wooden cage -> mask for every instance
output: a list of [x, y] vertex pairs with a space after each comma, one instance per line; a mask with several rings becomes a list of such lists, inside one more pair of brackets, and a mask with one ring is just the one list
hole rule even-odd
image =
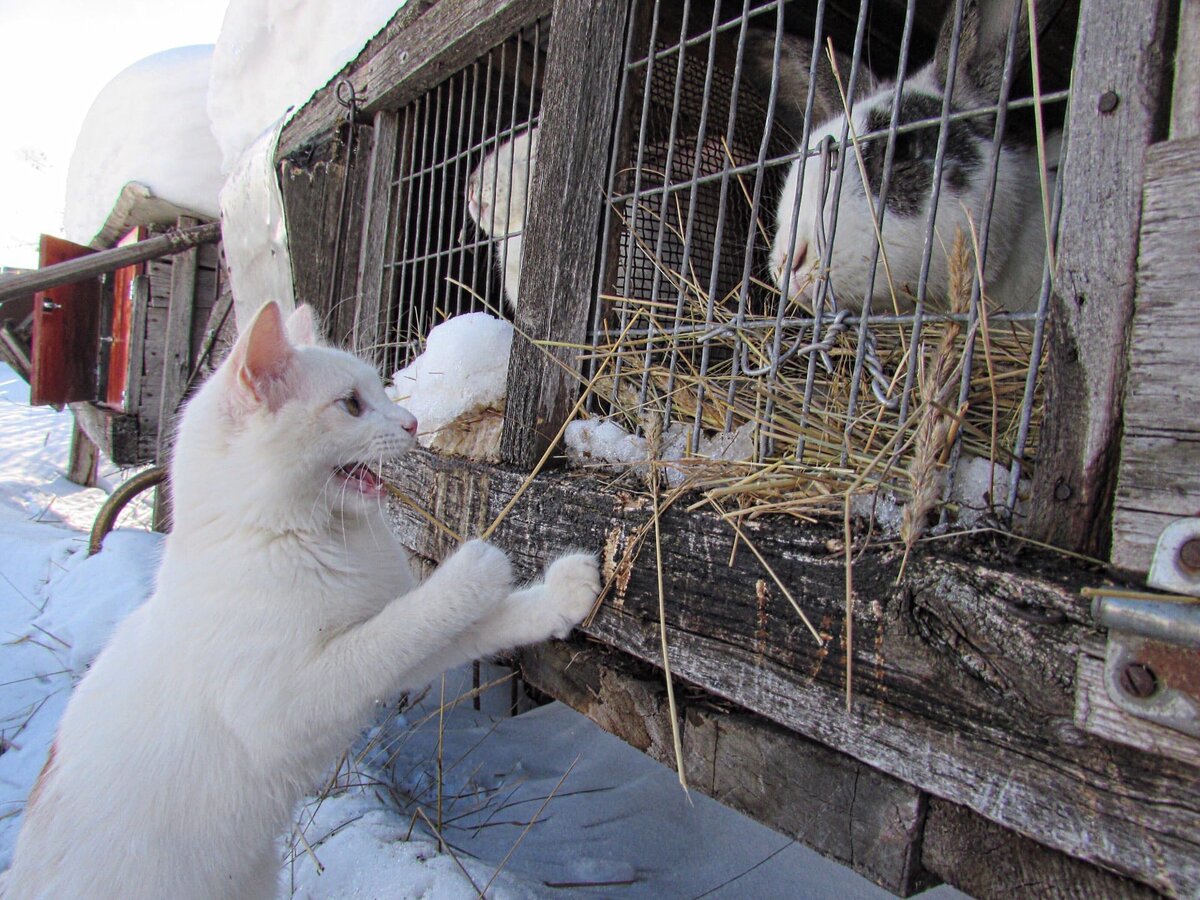
[[[1193, 726], [1167, 726], [1114, 699], [1104, 673], [1113, 638], [1080, 588], [1139, 585], [1166, 525], [1200, 514], [1195, 339], [1200, 153], [1200, 3], [1060, 2], [1069, 24], [1044, 45], [1043, 73], [1070, 140], [1058, 179], [1057, 243], [1035, 325], [1043, 337], [1041, 431], [1027, 514], [1016, 538], [999, 529], [920, 545], [901, 570], [901, 551], [846, 524], [767, 516], [730, 519], [708, 503], [678, 503], [660, 513], [661, 557], [645, 541], [658, 501], [549, 464], [527, 483], [572, 414], [602, 326], [617, 314], [612, 285], [645, 277], [655, 301], [676, 302], [634, 251], [637, 239], [652, 234], [659, 260], [726, 239], [717, 222], [749, 235], [781, 178], [779, 137], [764, 126], [776, 96], [735, 92], [741, 56], [716, 38], [744, 27], [742, 7], [575, 0], [410, 0], [353, 63], [290, 120], [278, 150], [298, 298], [322, 311], [332, 337], [390, 370], [408, 360], [437, 319], [475, 308], [508, 309], [516, 323], [499, 466], [416, 452], [387, 474], [461, 535], [482, 530], [522, 491], [493, 537], [530, 577], [556, 552], [582, 544], [603, 554], [612, 587], [581, 642], [537, 648], [522, 657], [525, 678], [672, 767], [677, 763], [661, 665], [693, 689], [675, 705], [689, 784], [744, 810], [904, 896], [940, 879], [980, 896], [1006, 896], [1038, 883], [1048, 892], [1084, 896], [1194, 895], [1200, 888], [1200, 746]], [[906, 46], [914, 61], [930, 58], [941, 21], [962, 3], [747, 3], [781, 32], [834, 37], [840, 49], [891, 73]], [[467, 232], [462, 190], [481, 157], [536, 127], [538, 142], [522, 236], [518, 305], [506, 307], [496, 236]], [[640, 110], [675, 106], [688, 75], [684, 47], [709, 54], [696, 104], [740, 137], [707, 154], [703, 127], [678, 116], [655, 122]], [[751, 215], [704, 218], [705, 188], [732, 170], [746, 175]], [[736, 267], [713, 263], [695, 274], [724, 294], [761, 272], [765, 260], [742, 238]], [[452, 548], [417, 515], [397, 506], [394, 520], [408, 547], [431, 564]], [[1197, 650], [1181, 640], [1157, 677], [1196, 703]], [[676, 174], [691, 198], [639, 219], [638, 191], [667, 193]], [[646, 59], [678, 60], [676, 88], [660, 95]]]

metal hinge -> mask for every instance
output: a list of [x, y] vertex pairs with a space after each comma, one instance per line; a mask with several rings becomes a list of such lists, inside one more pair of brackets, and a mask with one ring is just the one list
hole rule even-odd
[[1200, 518], [1173, 522], [1159, 537], [1148, 579], [1149, 586], [1171, 595], [1106, 593], [1097, 595], [1092, 603], [1095, 622], [1109, 630], [1105, 654], [1104, 683], [1110, 700], [1126, 713], [1200, 738]]

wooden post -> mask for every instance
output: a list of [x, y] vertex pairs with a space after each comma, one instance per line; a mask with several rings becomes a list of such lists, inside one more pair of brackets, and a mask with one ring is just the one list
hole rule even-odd
[[[165, 460], [173, 439], [176, 413], [186, 390], [191, 361], [191, 338], [198, 253], [194, 247], [176, 256], [172, 263], [170, 293], [166, 326], [163, 375], [159, 410], [158, 461]], [[188, 217], [180, 217], [179, 224], [182, 229], [195, 224], [195, 220]]]
[[1055, 290], [1050, 309], [1045, 413], [1028, 531], [1038, 538], [1056, 546], [1101, 556], [1108, 552], [1127, 342], [1132, 311], [1146, 149], [1164, 133], [1163, 96], [1168, 67], [1163, 51], [1171, 2], [1156, 0], [1131, 5], [1121, 0], [1082, 0], [1075, 54], [1061, 212]]
[[377, 347], [381, 338], [380, 327], [381, 313], [390, 297], [384, 297], [385, 267], [390, 244], [389, 237], [400, 210], [397, 192], [393, 190], [399, 134], [399, 113], [388, 110], [375, 115], [374, 134], [368, 168], [364, 219], [358, 268], [359, 278], [350, 343], [358, 355], [382, 363], [382, 353]]
[[[578, 384], [570, 371], [577, 370], [576, 351], [565, 345], [580, 345], [586, 340], [589, 306], [594, 291], [603, 207], [600, 201], [611, 139], [611, 125], [616, 107], [628, 6], [625, 0], [558, 0], [554, 4], [540, 127], [545, 138], [539, 144], [538, 169], [531, 197], [517, 317], [509, 371], [501, 455], [506, 461], [528, 469], [535, 464], [559, 429], [577, 396]], [[553, 347], [534, 345], [536, 340], [553, 340], [561, 345]]]
[[95, 487], [98, 482], [98, 472], [100, 453], [98, 446], [80, 426], [79, 421], [74, 421], [69, 453], [67, 479], [73, 483], [85, 487]]

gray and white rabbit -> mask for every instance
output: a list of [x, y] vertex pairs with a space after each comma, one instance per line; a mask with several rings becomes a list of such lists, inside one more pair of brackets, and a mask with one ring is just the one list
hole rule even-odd
[[[793, 142], [802, 138], [809, 91], [811, 67], [814, 48], [810, 39], [784, 32], [779, 36], [780, 58], [776, 67], [774, 56], [777, 32], [772, 28], [749, 28], [744, 35], [743, 73], [748, 83], [755, 87], [765, 101], [774, 82], [776, 92], [775, 121], [790, 133]], [[828, 121], [843, 111], [837, 78], [822, 47], [817, 66], [812, 111], [814, 125]], [[861, 98], [877, 90], [877, 81], [866, 66], [862, 64], [855, 85], [855, 96]], [[852, 67], [852, 57], [837, 52], [837, 64], [843, 87], [848, 90]]]
[[533, 126], [500, 145], [483, 159], [469, 177], [466, 193], [468, 211], [472, 219], [483, 232], [495, 240], [496, 261], [503, 280], [504, 294], [512, 310], [516, 309], [518, 302], [524, 228], [528, 204], [528, 193], [537, 156], [538, 129]]
[[[789, 299], [812, 290], [823, 256], [828, 264], [830, 283], [840, 308], [861, 309], [866, 297], [877, 238], [873, 220], [884, 172], [886, 134], [859, 141], [862, 168], [851, 145], [836, 151], [845, 169], [832, 249], [823, 247], [835, 206], [832, 187], [836, 172], [828, 172], [829, 194], [822, 203], [823, 166], [815, 153], [827, 139], [840, 140], [846, 116], [840, 115], [812, 131], [798, 210], [796, 204], [801, 161], [794, 161], [780, 196], [771, 259], [773, 276]], [[1007, 128], [1001, 145], [985, 270], [985, 293], [997, 305], [1012, 312], [1034, 309], [1039, 299], [1045, 255], [1045, 239], [1038, 153], [1034, 141]], [[910, 309], [922, 265], [939, 131], [936, 125], [897, 134], [892, 171], [881, 230], [883, 249], [901, 309]], [[947, 295], [948, 254], [958, 230], [969, 236], [972, 222], [977, 232], [987, 213], [987, 189], [994, 144], [994, 117], [982, 116], [949, 121], [927, 293], [932, 304]], [[1029, 46], [1023, 0], [965, 0], [950, 113], [994, 105], [1000, 96], [1006, 43], [1014, 2], [1022, 2], [1017, 45], [1021, 63]], [[949, 68], [953, 14], [943, 24], [934, 59], [906, 80], [900, 96], [899, 126], [940, 117]], [[859, 136], [886, 131], [890, 124], [896, 87], [887, 83], [852, 107], [852, 129]], [[891, 293], [881, 253], [873, 282], [872, 308], [879, 312], [891, 309]], [[1045, 142], [1051, 189], [1058, 152], [1059, 134]]]

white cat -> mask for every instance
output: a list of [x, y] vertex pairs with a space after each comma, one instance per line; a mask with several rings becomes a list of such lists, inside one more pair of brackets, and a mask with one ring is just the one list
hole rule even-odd
[[522, 233], [525, 227], [529, 190], [537, 157], [538, 131], [535, 126], [502, 144], [485, 158], [470, 175], [466, 191], [468, 212], [480, 229], [496, 240], [498, 266], [502, 276], [505, 296], [514, 312], [518, 305], [522, 254]]
[[502, 551], [479, 540], [467, 542], [418, 585], [410, 560], [389, 531], [382, 508], [383, 484], [369, 465], [397, 457], [412, 447], [416, 420], [388, 400], [374, 370], [352, 356], [315, 343], [311, 313], [303, 306], [284, 324], [277, 305], [264, 306], [223, 364], [186, 407], [172, 468], [176, 518], [151, 599], [124, 622], [76, 690], [62, 719], [48, 762], [29, 798], [7, 885], [7, 898], [264, 898], [277, 896], [282, 854], [279, 838], [299, 801], [353, 738], [376, 703], [473, 657], [567, 633], [589, 610], [600, 586], [596, 561], [585, 553], [562, 557], [547, 569], [545, 582], [514, 591], [509, 560]]

